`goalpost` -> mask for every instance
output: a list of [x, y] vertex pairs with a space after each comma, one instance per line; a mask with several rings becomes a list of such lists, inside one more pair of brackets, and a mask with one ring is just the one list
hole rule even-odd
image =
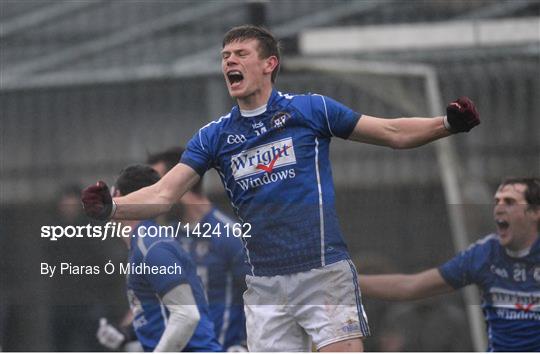
[[[364, 74], [385, 77], [399, 76], [416, 78], [422, 80], [425, 98], [427, 102], [428, 112], [430, 116], [441, 116], [444, 103], [442, 99], [436, 69], [431, 66], [423, 64], [362, 61], [354, 59], [328, 58], [300, 58], [288, 58], [283, 64], [285, 69], [292, 72], [301, 71], [311, 71], [329, 74], [350, 75]], [[442, 186], [444, 190], [448, 216], [455, 250], [460, 251], [464, 250], [469, 244], [468, 240], [463, 197], [460, 190], [460, 180], [462, 176], [462, 168], [456, 153], [452, 139], [442, 139], [434, 142]], [[466, 310], [471, 330], [471, 336], [475, 351], [481, 352], [486, 351], [487, 343], [484, 318], [480, 306], [480, 299], [477, 288], [469, 286], [462, 289], [466, 306]], [[419, 114], [410, 111], [410, 107], [403, 107], [408, 114]]]

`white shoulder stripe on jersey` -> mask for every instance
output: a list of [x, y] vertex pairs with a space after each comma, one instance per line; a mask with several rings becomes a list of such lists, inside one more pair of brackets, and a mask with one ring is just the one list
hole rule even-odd
[[201, 134], [202, 130], [208, 127], [213, 124], [217, 124], [221, 122], [224, 119], [230, 118], [231, 117], [231, 113], [229, 113], [226, 115], [221, 117], [217, 120], [216, 121], [212, 121], [201, 128], [200, 128], [198, 132], [199, 140], [200, 144], [202, 149], [205, 150], [202, 140]]
[[477, 241], [475, 242], [478, 244], [482, 244], [487, 242], [492, 239], [496, 239], [498, 236], [495, 234], [490, 234]]
[[328, 128], [332, 136], [335, 136], [331, 129], [329, 122], [328, 111], [327, 113], [327, 108], [324, 96], [319, 94], [313, 94], [316, 96], [322, 97], [321, 98], [323, 102], [325, 112], [325, 116]]
[[498, 237], [496, 234], [490, 234], [478, 240], [467, 247], [467, 251], [468, 250], [475, 246], [484, 244], [489, 241]]

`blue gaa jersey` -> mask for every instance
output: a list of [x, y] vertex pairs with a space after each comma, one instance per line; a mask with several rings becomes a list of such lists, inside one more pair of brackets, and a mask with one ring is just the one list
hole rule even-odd
[[274, 90], [264, 111], [255, 116], [242, 116], [237, 106], [227, 115], [201, 128], [189, 142], [181, 160], [202, 175], [210, 168], [215, 168], [218, 172], [239, 219], [244, 223], [246, 254], [253, 276], [271, 276], [305, 271], [349, 258], [348, 251], [341, 234], [335, 208], [335, 196], [329, 157], [329, 147], [332, 136], [348, 138], [361, 115], [330, 98], [315, 94], [295, 95], [283, 94]]
[[[153, 274], [149, 272], [131, 272], [127, 277], [128, 298], [134, 317], [133, 326], [138, 339], [145, 351], [153, 351], [157, 345], [165, 329], [169, 313], [161, 298], [168, 292], [177, 286], [186, 283], [190, 285], [200, 313], [200, 320], [194, 333], [183, 351], [192, 352], [210, 352], [223, 351], [214, 334], [213, 325], [209, 317], [207, 304], [201, 282], [196, 273], [196, 268], [190, 257], [175, 239], [167, 237], [132, 237], [129, 258], [129, 264], [133, 266], [145, 265], [149, 267], [168, 267], [169, 271], [165, 274]], [[138, 225], [134, 232], [137, 236], [140, 228], [155, 227], [159, 226], [153, 221], [144, 221]]]
[[206, 290], [210, 316], [214, 325], [216, 336], [225, 349], [235, 345], [246, 345], [245, 319], [243, 305], [243, 293], [246, 289], [245, 276], [249, 270], [245, 258], [243, 246], [240, 239], [231, 235], [227, 236], [225, 225], [233, 226], [235, 222], [220, 211], [214, 208], [198, 222], [202, 229], [211, 226], [211, 230], [217, 230], [221, 233], [208, 238], [198, 237], [193, 233], [181, 240], [184, 247], [189, 252], [197, 267], [197, 272], [201, 279]]
[[457, 289], [473, 283], [478, 285], [482, 292], [482, 306], [488, 327], [489, 351], [540, 352], [540, 239], [536, 241], [528, 253], [517, 257], [510, 256], [506, 250], [500, 245], [496, 234], [492, 234], [477, 242], [443, 265], [439, 269], [442, 276], [448, 284]]

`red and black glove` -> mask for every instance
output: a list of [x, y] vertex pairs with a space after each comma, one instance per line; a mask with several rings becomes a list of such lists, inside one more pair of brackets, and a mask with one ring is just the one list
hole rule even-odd
[[90, 217], [99, 220], [109, 220], [113, 216], [116, 206], [113, 201], [108, 187], [105, 182], [99, 181], [94, 185], [92, 185], [84, 189], [81, 194], [81, 198], [85, 212]]
[[472, 128], [480, 123], [479, 114], [473, 102], [467, 97], [461, 97], [451, 103], [446, 107], [447, 114], [443, 121], [445, 126], [451, 133], [469, 132]]

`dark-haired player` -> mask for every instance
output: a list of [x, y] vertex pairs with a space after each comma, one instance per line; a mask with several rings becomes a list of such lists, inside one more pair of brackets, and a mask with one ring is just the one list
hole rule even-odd
[[415, 274], [361, 275], [360, 280], [361, 288], [365, 295], [388, 300], [413, 300], [453, 291], [470, 284], [476, 284], [482, 291], [482, 306], [488, 327], [489, 351], [540, 352], [540, 242], [539, 238], [540, 222], [540, 178], [510, 178], [503, 181], [495, 193], [493, 215], [498, 231], [483, 238], [441, 266]]
[[335, 207], [335, 195], [329, 159], [329, 147], [332, 136], [399, 149], [412, 148], [455, 133], [468, 131], [480, 122], [474, 103], [467, 98], [461, 98], [447, 105], [447, 115], [429, 119], [423, 118], [383, 119], [357, 113], [331, 98], [315, 94], [295, 95], [281, 93], [273, 88], [280, 62], [279, 44], [271, 33], [261, 28], [247, 25], [231, 29], [224, 37], [222, 52], [222, 71], [230, 94], [238, 102], [230, 113], [208, 124], [195, 133], [179, 163], [156, 184], [125, 197], [111, 200], [105, 184], [101, 182], [86, 189], [82, 198], [88, 215], [96, 218], [143, 219], [167, 212], [173, 203], [200, 179], [208, 168], [216, 168], [239, 220], [250, 225], [252, 238], [245, 238], [250, 274], [246, 277], [247, 289], [244, 298], [246, 313], [248, 348], [252, 351], [309, 351], [311, 339], [319, 351], [361, 351], [363, 346], [361, 338], [369, 335], [368, 323], [361, 302], [356, 272], [340, 232]]
[[[171, 222], [176, 225], [180, 220], [184, 225], [189, 222], [191, 234], [180, 239], [185, 249], [189, 252], [197, 267], [197, 272], [203, 282], [207, 296], [210, 316], [213, 322], [217, 337], [225, 350], [230, 351], [245, 351], [246, 339], [245, 320], [242, 295], [245, 290], [245, 276], [249, 270], [246, 263], [242, 242], [238, 237], [234, 237], [232, 233], [227, 237], [227, 226], [231, 230], [237, 222], [231, 219], [225, 214], [214, 206], [202, 191], [202, 179], [178, 201], [180, 211], [171, 217]], [[163, 176], [178, 163], [185, 150], [181, 147], [175, 147], [150, 155], [147, 159], [148, 164]], [[203, 237], [193, 232], [197, 224], [199, 231], [209, 229], [216, 231], [208, 237]]]
[[[209, 237], [201, 237], [193, 232], [185, 237], [178, 238], [185, 250], [189, 252], [197, 268], [197, 273], [202, 280], [208, 301], [209, 315], [214, 325], [215, 336], [226, 351], [246, 351], [246, 339], [245, 320], [242, 295], [245, 290], [245, 276], [248, 271], [244, 258], [243, 244], [238, 237], [226, 237], [226, 227], [232, 228], [235, 222], [211, 204], [210, 200], [202, 193], [202, 179], [196, 185], [181, 198], [176, 206], [168, 216], [166, 223], [170, 223], [175, 227], [189, 223], [192, 232], [197, 224], [203, 230], [208, 227], [217, 231]], [[126, 316], [126, 323], [119, 329], [102, 318], [97, 334], [97, 338], [105, 347], [115, 350], [128, 341], [131, 337], [131, 316]], [[184, 151], [183, 147], [175, 147], [149, 155], [146, 162], [161, 176], [177, 165]], [[179, 234], [184, 236], [184, 231]]]
[[[139, 232], [140, 228], [148, 229], [160, 226], [151, 220], [131, 220], [122, 222], [123, 226], [132, 226], [132, 237], [123, 239], [129, 249], [129, 264], [136, 266], [142, 265], [151, 269], [167, 269], [167, 272], [135, 272], [127, 275], [128, 298], [133, 316], [133, 325], [137, 338], [145, 351], [195, 351], [210, 352], [223, 351], [214, 334], [213, 324], [208, 315], [208, 309], [201, 281], [196, 272], [196, 267], [188, 253], [183, 249], [173, 236], [167, 237], [143, 237], [146, 232]], [[122, 171], [115, 184], [115, 197], [126, 195], [157, 182], [160, 177], [151, 167], [142, 165], [132, 165]]]

